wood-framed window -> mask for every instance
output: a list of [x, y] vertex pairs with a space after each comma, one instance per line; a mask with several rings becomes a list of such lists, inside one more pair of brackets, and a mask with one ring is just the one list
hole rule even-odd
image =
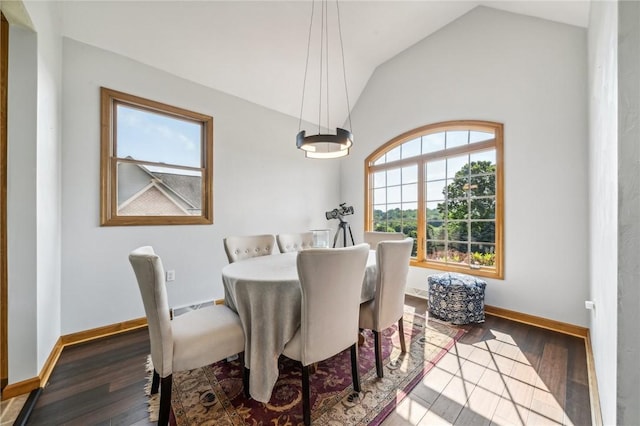
[[213, 117], [205, 115], [105, 88], [101, 88], [101, 225], [154, 225], [213, 224]]
[[411, 265], [442, 270], [502, 279], [504, 267], [503, 200], [503, 125], [495, 122], [466, 120], [436, 123], [406, 132], [380, 147], [365, 160], [365, 201], [366, 209], [365, 230], [403, 232], [414, 239]]

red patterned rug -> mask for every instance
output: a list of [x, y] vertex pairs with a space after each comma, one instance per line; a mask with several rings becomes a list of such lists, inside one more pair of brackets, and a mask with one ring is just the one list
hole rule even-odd
[[[376, 375], [373, 336], [369, 330], [365, 331], [365, 342], [359, 349], [359, 363], [361, 378], [361, 390], [359, 394], [354, 393], [351, 380], [350, 354], [348, 350], [328, 360], [318, 363], [316, 370], [310, 377], [311, 393], [312, 421], [313, 425], [379, 425], [423, 378], [464, 333], [463, 329], [434, 320], [425, 321], [425, 317], [405, 311], [404, 319], [406, 342], [411, 342], [407, 354], [401, 354], [396, 327], [390, 328], [383, 333], [384, 379], [378, 379]], [[271, 400], [267, 404], [244, 398], [242, 383], [242, 355], [236, 361], [222, 361], [200, 369], [173, 374], [172, 410], [171, 424], [176, 426], [191, 425], [247, 425], [296, 426], [302, 424], [301, 373], [299, 364], [284, 357], [279, 360], [280, 375], [272, 394]], [[150, 408], [152, 421], [157, 419], [157, 414]]]

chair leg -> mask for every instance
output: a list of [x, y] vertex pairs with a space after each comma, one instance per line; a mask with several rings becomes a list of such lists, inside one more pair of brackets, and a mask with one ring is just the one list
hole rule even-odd
[[375, 357], [377, 377], [383, 378], [383, 366], [382, 355], [381, 336], [379, 331], [373, 330], [374, 338]]
[[399, 336], [400, 340], [401, 350], [402, 353], [406, 353], [405, 334], [404, 335], [403, 322], [403, 318], [401, 317], [398, 321], [398, 328]]
[[249, 399], [250, 397], [250, 389], [249, 385], [250, 381], [250, 369], [245, 366], [243, 370], [243, 389], [245, 398]]
[[360, 392], [360, 379], [359, 374], [358, 351], [358, 346], [359, 345], [355, 344], [351, 346], [351, 357], [352, 377], [353, 387], [356, 392]]
[[309, 366], [302, 365], [302, 382], [303, 404], [303, 420], [305, 426], [311, 426], [310, 405], [310, 394], [309, 371]]
[[160, 377], [156, 370], [154, 369], [152, 378], [152, 382], [150, 392], [151, 396], [159, 392], [158, 391], [160, 383]]
[[158, 426], [167, 426], [169, 422], [169, 418], [171, 405], [172, 379], [172, 375], [168, 375], [167, 377], [161, 379], [160, 392], [160, 406], [159, 411]]

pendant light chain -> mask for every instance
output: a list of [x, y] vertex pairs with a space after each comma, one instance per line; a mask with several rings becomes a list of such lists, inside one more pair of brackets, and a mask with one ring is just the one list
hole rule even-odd
[[[322, 0], [321, 7], [322, 7], [321, 12], [320, 37], [319, 43], [320, 43], [319, 83], [319, 97], [318, 120], [318, 134], [322, 133], [321, 132], [321, 125], [322, 103], [323, 74], [323, 60], [325, 51], [324, 50], [324, 43], [326, 35], [325, 31], [326, 29], [326, 0]], [[327, 104], [327, 110], [328, 108], [328, 102]]]
[[348, 116], [349, 128], [350, 131], [353, 131], [350, 112], [350, 105], [347, 85], [346, 72], [346, 67], [345, 60], [343, 43], [340, 18], [339, 3], [340, 2], [336, 1], [337, 16], [338, 26], [338, 31], [340, 42], [342, 62], [343, 76], [345, 91], [346, 100]]
[[302, 127], [302, 117], [304, 106], [305, 92], [307, 75], [308, 71], [310, 51], [310, 46], [312, 34], [312, 28], [314, 13], [315, 5], [315, 1], [312, 1], [311, 15], [309, 27], [309, 31], [307, 47], [307, 53], [306, 57], [304, 77], [303, 79], [302, 98], [300, 112], [299, 124], [298, 131], [300, 131]]
[[326, 117], [327, 121], [326, 128], [330, 130], [330, 118], [329, 109], [330, 102], [329, 95], [330, 91], [329, 78], [329, 57], [329, 28], [328, 5], [327, 0], [323, 0], [324, 18], [324, 40], [326, 48], [325, 51], [326, 63], [325, 61], [326, 69]]
[[[306, 93], [306, 84], [309, 70], [315, 10], [315, 0], [312, 0], [312, 5], [305, 66], [298, 132], [296, 136], [296, 147], [304, 152], [306, 158], [326, 159], [343, 157], [348, 155], [353, 144], [353, 134], [349, 131], [336, 126], [336, 133], [332, 134], [329, 130], [331, 124], [329, 111], [330, 103], [330, 78], [329, 63], [330, 59], [329, 20], [329, 11], [328, 0], [321, 0], [320, 21], [319, 33], [320, 37], [319, 43], [320, 51], [319, 66], [318, 135], [306, 135], [306, 131], [302, 129], [303, 116]], [[336, 12], [340, 46], [340, 52], [343, 68], [343, 75], [349, 127], [351, 126], [350, 106], [346, 79], [345, 58], [338, 1], [336, 0]], [[326, 113], [326, 124], [327, 132], [322, 133], [322, 114], [323, 96], [325, 89]]]

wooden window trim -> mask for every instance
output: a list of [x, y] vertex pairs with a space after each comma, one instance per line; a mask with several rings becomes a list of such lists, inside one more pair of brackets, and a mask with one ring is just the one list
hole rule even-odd
[[8, 77], [9, 24], [4, 15], [0, 12], [0, 139], [0, 390], [4, 389], [8, 382], [8, 276], [7, 251], [8, 247], [7, 238], [7, 141]]
[[[100, 222], [101, 226], [158, 225], [178, 225], [213, 224], [213, 117], [125, 93], [102, 87], [101, 92], [101, 203]], [[118, 159], [114, 156], [115, 144], [113, 133], [116, 123], [115, 107], [118, 103], [149, 111], [199, 122], [203, 125], [203, 140], [201, 157], [203, 161], [202, 168], [203, 177], [201, 214], [192, 216], [121, 216], [117, 214], [117, 178], [116, 171]], [[179, 165], [171, 168], [181, 168]], [[136, 163], [145, 163], [141, 161]]]
[[[408, 131], [392, 139], [378, 148], [365, 159], [364, 175], [365, 193], [365, 230], [371, 230], [373, 225], [373, 209], [371, 197], [371, 192], [373, 172], [385, 169], [401, 167], [413, 164], [418, 164], [418, 215], [417, 232], [419, 236], [417, 243], [417, 249], [418, 255], [423, 254], [425, 250], [426, 222], [424, 209], [425, 204], [424, 183], [424, 165], [427, 161], [437, 158], [443, 157], [445, 151], [447, 156], [458, 154], [495, 148], [496, 152], [496, 205], [495, 236], [496, 253], [495, 268], [482, 267], [478, 268], [472, 268], [468, 266], [452, 264], [447, 264], [412, 258], [409, 265], [413, 266], [444, 271], [456, 272], [496, 279], [504, 279], [504, 260], [505, 256], [504, 239], [504, 181], [503, 124], [495, 122], [474, 120], [457, 120], [431, 124]], [[493, 140], [474, 143], [472, 147], [468, 145], [444, 150], [436, 153], [430, 153], [378, 165], [373, 164], [380, 156], [404, 143], [421, 136], [442, 131], [463, 130], [470, 130], [485, 131], [489, 129], [493, 130], [495, 136]]]

